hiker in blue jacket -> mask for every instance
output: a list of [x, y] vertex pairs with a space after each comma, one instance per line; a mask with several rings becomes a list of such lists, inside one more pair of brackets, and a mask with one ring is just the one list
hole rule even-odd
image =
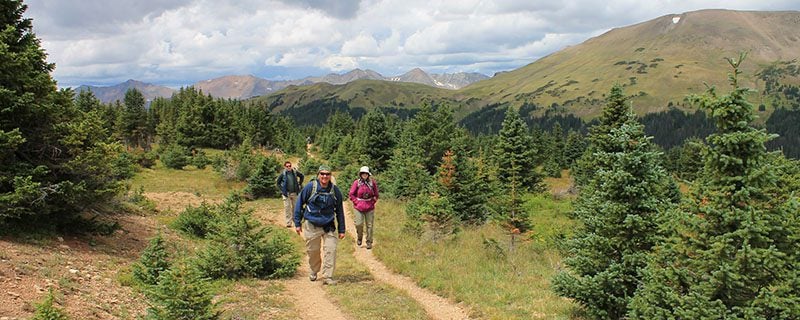
[[[334, 284], [333, 275], [335, 266], [337, 241], [345, 237], [345, 218], [343, 208], [343, 197], [338, 187], [331, 182], [331, 168], [326, 165], [321, 165], [318, 170], [317, 179], [309, 182], [302, 190], [298, 196], [293, 218], [296, 232], [304, 237], [306, 244], [310, 269], [309, 280], [315, 281], [319, 272], [322, 271], [323, 283], [327, 285]], [[324, 253], [321, 258], [321, 248]]]

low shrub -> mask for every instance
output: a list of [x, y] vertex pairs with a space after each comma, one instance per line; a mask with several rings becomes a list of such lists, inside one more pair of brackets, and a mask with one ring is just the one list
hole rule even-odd
[[196, 207], [190, 206], [186, 207], [170, 225], [171, 227], [188, 235], [201, 238], [205, 238], [210, 231], [214, 222], [216, 214], [213, 207], [204, 202], [200, 206]]

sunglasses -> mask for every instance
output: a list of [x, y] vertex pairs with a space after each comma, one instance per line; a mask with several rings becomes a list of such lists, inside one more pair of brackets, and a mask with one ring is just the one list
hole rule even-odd
[[329, 172], [319, 172], [318, 175], [323, 176], [329, 176], [332, 174]]

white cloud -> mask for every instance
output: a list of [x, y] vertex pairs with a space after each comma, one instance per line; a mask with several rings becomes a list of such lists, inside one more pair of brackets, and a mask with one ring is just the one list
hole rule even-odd
[[372, 57], [376, 56], [380, 53], [380, 49], [378, 43], [372, 35], [361, 32], [359, 35], [352, 39], [345, 41], [341, 49], [341, 54], [346, 56], [365, 57]]
[[337, 72], [351, 70], [359, 66], [356, 59], [351, 57], [334, 56], [330, 56], [325, 58], [319, 62], [318, 66]]
[[478, 71], [488, 74], [520, 67], [568, 45], [574, 45], [614, 27], [626, 26], [668, 14], [707, 8], [724, 8], [746, 10], [798, 10], [800, 5], [796, 0], [661, 1], [612, 0], [600, 1], [578, 0], [553, 1], [503, 0], [489, 1], [473, 0], [451, 1], [409, 0], [241, 0], [122, 0], [111, 3], [101, 0], [64, 1], [58, 0], [29, 0], [27, 16], [34, 18], [34, 28], [49, 56], [49, 60], [58, 64], [54, 76], [61, 85], [71, 86], [89, 82], [110, 84], [130, 78], [157, 83], [193, 82], [227, 74], [251, 74], [269, 69], [270, 74], [256, 75], [274, 79], [290, 79], [308, 76], [307, 72], [338, 72], [356, 68], [372, 69], [386, 75], [396, 75], [416, 67], [437, 72]]

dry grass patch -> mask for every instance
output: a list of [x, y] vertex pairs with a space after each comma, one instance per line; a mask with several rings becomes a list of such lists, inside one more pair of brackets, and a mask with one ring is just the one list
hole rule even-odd
[[217, 291], [216, 300], [219, 304], [223, 319], [259, 320], [264, 319], [286, 320], [291, 319], [296, 319], [297, 315], [294, 310], [292, 301], [286, 296], [281, 294], [286, 290], [280, 282], [272, 281], [249, 279], [245, 279], [230, 283]]
[[327, 286], [325, 289], [335, 303], [340, 306], [342, 311], [355, 319], [428, 319], [425, 310], [412, 298], [400, 290], [376, 281], [367, 268], [357, 262], [354, 256], [354, 250], [367, 250], [363, 248], [355, 248], [354, 244], [355, 240], [349, 236], [339, 241], [337, 248], [337, 262], [334, 276], [339, 282], [334, 286]]
[[570, 203], [540, 196], [526, 199], [526, 210], [531, 213], [534, 226], [533, 231], [516, 244], [513, 251], [509, 249], [509, 236], [492, 224], [465, 230], [449, 239], [435, 243], [404, 232], [402, 228], [405, 218], [404, 203], [385, 199], [376, 213], [376, 241], [381, 244], [374, 249], [376, 255], [390, 268], [415, 280], [420, 286], [428, 288], [440, 295], [469, 305], [473, 317], [491, 319], [570, 319], [576, 306], [569, 301], [554, 294], [550, 289], [550, 280], [561, 264], [561, 257], [556, 248], [557, 242], [570, 232], [572, 222], [563, 215], [570, 209]]
[[154, 168], [150, 169], [144, 168], [131, 180], [131, 189], [136, 191], [141, 185], [146, 193], [169, 193], [180, 194], [187, 193], [195, 195], [196, 197], [214, 200], [219, 200], [223, 199], [232, 191], [241, 190], [246, 186], [246, 182], [234, 181], [227, 181], [223, 179], [209, 166], [202, 170], [197, 169], [191, 166], [187, 166], [185, 170], [179, 170], [169, 169], [158, 163]]

